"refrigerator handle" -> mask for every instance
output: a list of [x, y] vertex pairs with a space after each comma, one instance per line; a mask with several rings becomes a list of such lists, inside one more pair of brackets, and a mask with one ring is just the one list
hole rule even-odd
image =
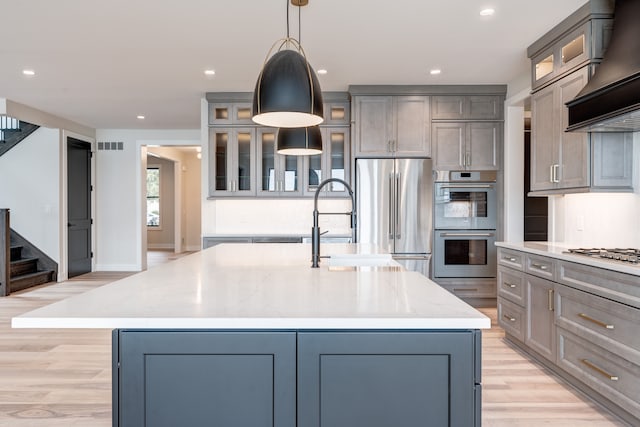
[[402, 196], [402, 192], [400, 187], [401, 185], [401, 173], [396, 173], [396, 199], [395, 210], [396, 208], [395, 217], [395, 225], [396, 239], [401, 239], [401, 232], [402, 228], [401, 221], [401, 216], [402, 208], [401, 210]]
[[392, 207], [394, 206], [394, 195], [393, 182], [394, 174], [390, 172], [389, 177], [389, 193], [388, 216], [388, 231], [389, 239], [392, 240], [394, 239], [393, 230], [393, 224], [392, 226], [394, 220], [393, 211]]

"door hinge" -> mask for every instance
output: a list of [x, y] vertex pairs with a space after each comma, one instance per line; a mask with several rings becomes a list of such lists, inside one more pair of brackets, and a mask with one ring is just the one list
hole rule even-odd
[[90, 258], [93, 258], [94, 256], [93, 252], [90, 252]]
[[93, 151], [89, 151], [90, 158], [92, 158], [94, 154]]
[[92, 217], [90, 220], [90, 224], [93, 225], [93, 222], [94, 224]]
[[90, 185], [90, 191], [93, 191], [93, 185]]

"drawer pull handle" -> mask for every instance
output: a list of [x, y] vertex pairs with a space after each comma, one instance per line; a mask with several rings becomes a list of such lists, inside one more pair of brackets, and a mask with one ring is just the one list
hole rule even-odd
[[517, 319], [506, 314], [504, 314], [503, 317], [511, 322], [515, 322], [516, 320]]
[[547, 270], [548, 268], [548, 266], [540, 264], [534, 263], [532, 263], [532, 267], [542, 270]]
[[619, 377], [610, 374], [601, 368], [597, 366], [591, 362], [587, 359], [580, 359], [583, 364], [603, 376], [611, 380], [612, 381], [618, 381]]
[[604, 328], [609, 329], [614, 329], [614, 325], [603, 322], [596, 319], [592, 318], [584, 313], [579, 313], [578, 315], [579, 317], [595, 324]]
[[518, 260], [514, 257], [504, 256], [503, 259], [511, 262], [515, 262]]
[[515, 284], [507, 283], [509, 282], [504, 282], [505, 285], [510, 288], [516, 288], [516, 285]]
[[554, 304], [553, 297], [554, 293], [553, 289], [549, 289], [548, 292], [548, 310], [550, 311], [554, 311]]

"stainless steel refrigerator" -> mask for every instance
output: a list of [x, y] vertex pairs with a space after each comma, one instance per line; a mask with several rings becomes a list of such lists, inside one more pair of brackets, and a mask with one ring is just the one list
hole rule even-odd
[[432, 200], [433, 188], [432, 159], [356, 159], [356, 199], [358, 220], [357, 237], [359, 243], [368, 243], [376, 245], [392, 254], [394, 259], [410, 270], [420, 272], [428, 277], [432, 243]]

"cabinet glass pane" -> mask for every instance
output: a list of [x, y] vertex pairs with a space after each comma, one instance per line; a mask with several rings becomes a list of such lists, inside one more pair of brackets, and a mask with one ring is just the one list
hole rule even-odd
[[261, 182], [261, 189], [264, 191], [276, 191], [275, 160], [275, 133], [263, 133], [260, 140], [262, 157], [261, 162], [261, 169], [262, 173]]
[[562, 63], [565, 64], [584, 53], [584, 44], [585, 36], [581, 35], [567, 44], [562, 48]]
[[322, 157], [319, 153], [318, 155], [313, 155], [308, 157], [309, 162], [308, 190], [315, 191], [322, 180]]
[[345, 108], [343, 107], [332, 107], [330, 111], [330, 119], [333, 120], [344, 120], [345, 118]]
[[[331, 158], [330, 170], [331, 178], [337, 178], [345, 180], [345, 134], [342, 132], [330, 132], [330, 139], [331, 148], [330, 152]], [[341, 192], [345, 190], [344, 184], [333, 182], [331, 185], [331, 191], [337, 191]]]
[[227, 191], [227, 166], [228, 144], [228, 133], [216, 133], [215, 140], [215, 172], [216, 176], [215, 181], [215, 190], [220, 191]]
[[536, 80], [538, 80], [545, 76], [549, 74], [553, 71], [553, 64], [554, 58], [552, 54], [547, 57], [535, 65], [535, 72]]
[[238, 158], [238, 191], [246, 191], [251, 190], [251, 134], [248, 132], [238, 132], [237, 136]]
[[229, 115], [228, 108], [224, 107], [218, 107], [220, 108], [215, 108], [215, 119], [218, 120], [225, 120], [229, 118]]
[[252, 108], [250, 107], [238, 107], [236, 111], [236, 120], [250, 120], [252, 116]]
[[298, 158], [295, 156], [285, 156], [284, 163], [285, 163], [284, 178], [284, 191], [298, 191]]

